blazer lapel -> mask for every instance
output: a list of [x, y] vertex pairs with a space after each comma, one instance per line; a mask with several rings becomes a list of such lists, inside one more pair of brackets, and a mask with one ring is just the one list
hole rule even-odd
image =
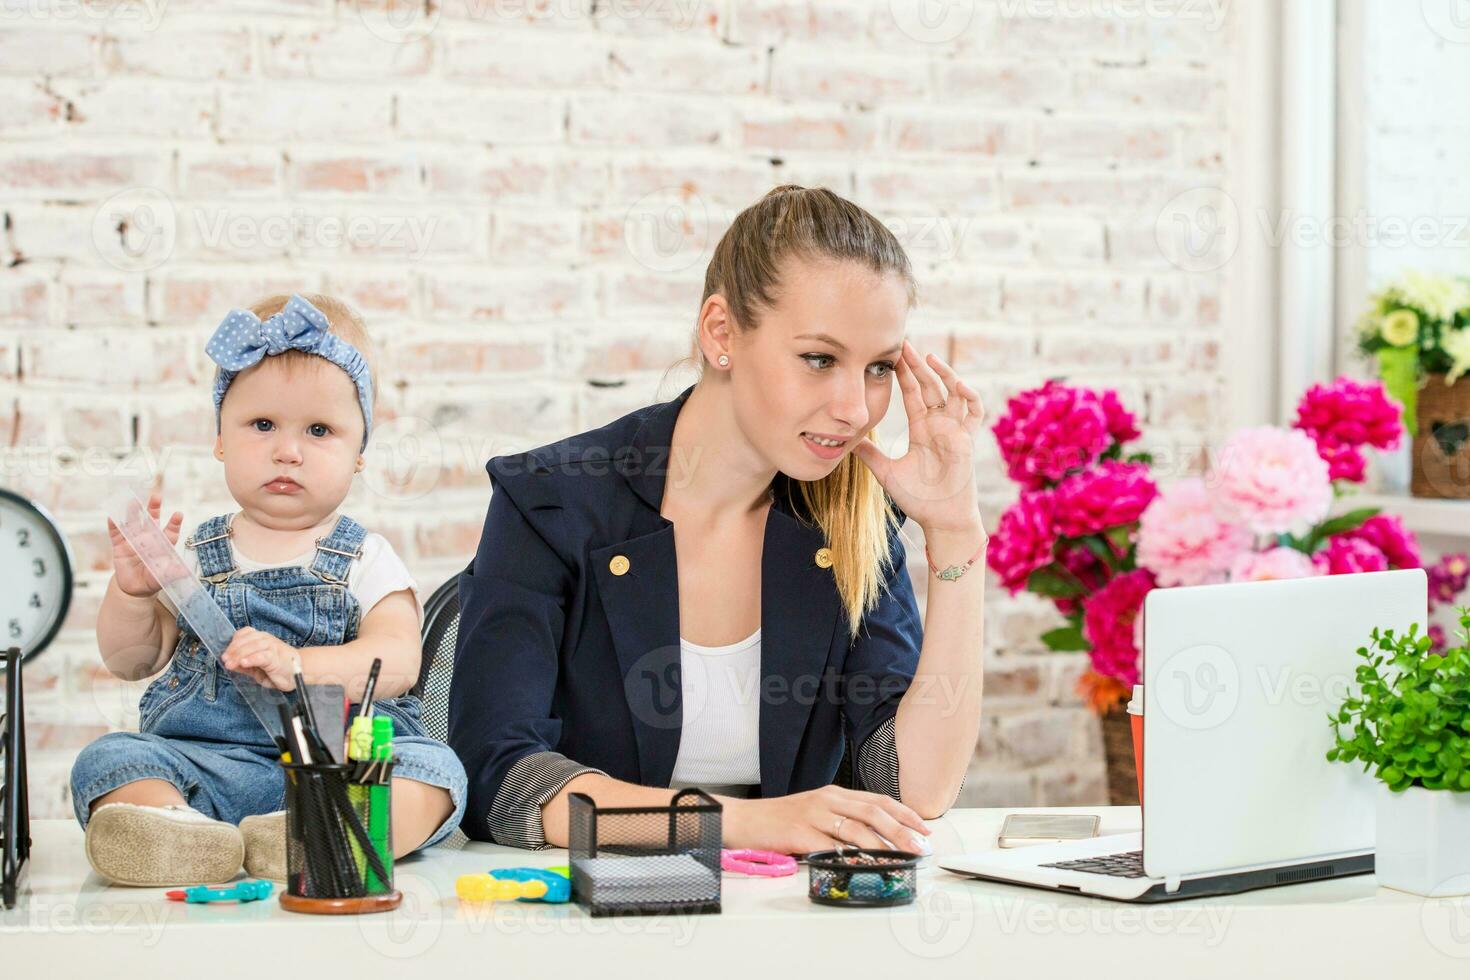
[[842, 612], [831, 569], [818, 566], [815, 553], [826, 544], [820, 527], [803, 523], [783, 509], [778, 501], [768, 513], [762, 560], [760, 753], [761, 795], [767, 797], [787, 795], [796, 756], [816, 698], [823, 696], [827, 658]]
[[[603, 608], [608, 619], [623, 681], [623, 693], [631, 712], [639, 758], [641, 780], [645, 785], [668, 786], [677, 757], [682, 721], [677, 575], [673, 524], [665, 521], [665, 526], [657, 531], [590, 552]], [[614, 568], [626, 568], [620, 575]]]
[[634, 520], [634, 535], [625, 541], [590, 551], [601, 600], [610, 627], [623, 681], [623, 691], [632, 717], [640, 767], [640, 783], [653, 786], [668, 786], [676, 762], [683, 718], [680, 661], [678, 581], [673, 524], [660, 514], [673, 432], [679, 411], [692, 390], [692, 385], [671, 401], [653, 406], [626, 444], [613, 450], [613, 466], [647, 508]]

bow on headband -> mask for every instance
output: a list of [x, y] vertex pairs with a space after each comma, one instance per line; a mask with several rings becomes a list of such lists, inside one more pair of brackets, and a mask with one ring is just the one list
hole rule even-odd
[[222, 402], [229, 385], [240, 372], [259, 363], [266, 357], [280, 354], [288, 350], [298, 350], [320, 356], [343, 369], [354, 383], [365, 424], [363, 443], [365, 449], [372, 425], [372, 379], [366, 360], [354, 346], [330, 332], [330, 323], [325, 314], [299, 295], [292, 295], [280, 312], [262, 320], [249, 310], [232, 310], [215, 331], [206, 346], [206, 352], [217, 365], [214, 389], [214, 401], [218, 429]]

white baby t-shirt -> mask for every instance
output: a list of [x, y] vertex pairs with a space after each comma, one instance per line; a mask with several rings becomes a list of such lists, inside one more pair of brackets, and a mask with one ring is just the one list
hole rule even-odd
[[[350, 593], [358, 600], [363, 618], [383, 598], [402, 589], [408, 589], [414, 600], [420, 626], [423, 621], [423, 607], [418, 595], [418, 585], [401, 559], [382, 535], [368, 531], [362, 545], [362, 556], [351, 563], [348, 573], [347, 586]], [[315, 548], [290, 560], [274, 563], [262, 563], [249, 558], [230, 542], [232, 557], [240, 572], [253, 572], [274, 568], [298, 566], [309, 568], [315, 556]], [[179, 551], [191, 573], [198, 575], [198, 555], [194, 549], [180, 547]], [[156, 596], [172, 614], [177, 615], [177, 608], [164, 591]]]

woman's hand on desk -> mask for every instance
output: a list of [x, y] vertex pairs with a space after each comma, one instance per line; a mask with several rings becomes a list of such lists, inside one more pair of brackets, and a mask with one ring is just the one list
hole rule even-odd
[[885, 795], [830, 786], [772, 799], [733, 799], [725, 804], [725, 847], [766, 849], [794, 855], [835, 848], [839, 844], [884, 849], [889, 846], [917, 853], [923, 850], [922, 838], [931, 832], [915, 811]]

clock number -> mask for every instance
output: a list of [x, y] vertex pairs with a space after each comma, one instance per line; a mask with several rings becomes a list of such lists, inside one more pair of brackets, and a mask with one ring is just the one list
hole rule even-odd
[[43, 558], [34, 558], [33, 563], [34, 575], [37, 577], [44, 577], [46, 573], [46, 567]]
[[21, 637], [22, 633], [21, 625], [18, 619], [11, 618], [8, 625], [9, 634], [12, 639], [17, 639]]
[[38, 593], [32, 593], [28, 605], [33, 608], [41, 608], [42, 605], [41, 598]]
[[19, 547], [26, 548], [30, 546], [29, 535], [29, 529], [25, 528], [17, 529], [17, 538]]

